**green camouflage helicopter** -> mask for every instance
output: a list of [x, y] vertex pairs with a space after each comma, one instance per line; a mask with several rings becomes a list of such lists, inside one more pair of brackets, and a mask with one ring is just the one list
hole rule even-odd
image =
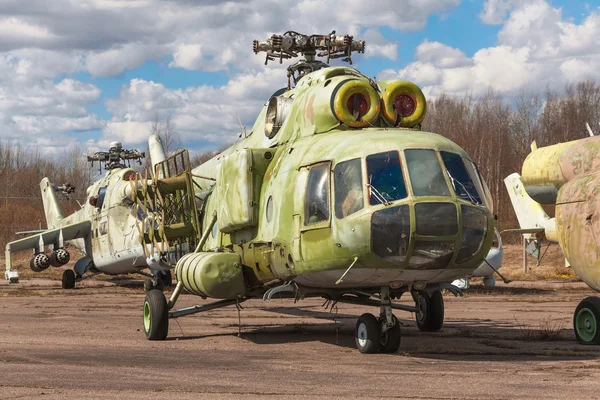
[[[166, 261], [174, 263], [177, 285], [169, 301], [160, 290], [148, 291], [143, 308], [144, 331], [149, 340], [166, 339], [169, 319], [258, 298], [289, 297], [297, 299], [319, 296], [327, 300], [380, 307], [379, 315], [363, 314], [358, 319], [355, 332], [356, 345], [362, 353], [397, 352], [401, 338], [401, 327], [392, 309], [414, 312], [419, 329], [432, 332], [441, 329], [444, 318], [443, 288], [460, 295], [462, 291], [448, 282], [471, 274], [483, 261], [492, 244], [495, 228], [490, 194], [475, 164], [458, 145], [439, 135], [420, 130], [426, 110], [425, 96], [415, 84], [400, 80], [374, 81], [351, 67], [333, 67], [315, 57], [340, 58], [351, 63], [352, 52], [364, 52], [366, 44], [347, 35], [305, 35], [290, 31], [253, 44], [255, 53], [266, 52], [266, 61], [289, 59], [301, 54], [306, 58], [288, 67], [288, 88], [275, 92], [264, 106], [248, 136], [195, 169], [190, 169], [185, 151], [156, 164], [155, 179], [133, 196], [144, 212], [160, 215], [156, 229], [141, 228], [146, 246], [160, 249]], [[183, 291], [219, 301], [176, 310], [175, 303]], [[181, 189], [175, 193], [162, 193], [159, 186], [167, 181]], [[404, 292], [412, 296], [415, 306], [394, 303]], [[196, 209], [173, 206], [184, 198], [195, 200]]]

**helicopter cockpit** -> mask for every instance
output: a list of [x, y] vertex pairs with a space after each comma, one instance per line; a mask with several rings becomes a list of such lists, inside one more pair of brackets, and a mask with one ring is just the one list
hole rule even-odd
[[408, 262], [407, 269], [444, 269], [453, 259], [456, 264], [468, 261], [480, 251], [487, 236], [490, 214], [485, 209], [491, 210], [491, 197], [474, 163], [463, 155], [453, 152], [419, 148], [395, 150], [379, 152], [338, 162], [333, 167], [332, 191], [329, 187], [330, 164], [322, 164], [312, 167], [308, 176], [305, 209], [305, 227], [329, 219], [329, 204], [333, 204], [333, 213], [337, 221], [361, 217], [366, 213], [371, 213], [371, 251], [383, 260], [396, 264]]

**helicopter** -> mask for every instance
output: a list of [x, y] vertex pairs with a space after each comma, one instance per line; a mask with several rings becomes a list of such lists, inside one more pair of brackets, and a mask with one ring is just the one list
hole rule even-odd
[[[600, 149], [600, 136], [595, 136], [587, 125], [590, 137], [538, 148], [534, 141], [531, 146], [532, 150], [523, 163], [521, 174], [513, 173], [504, 179], [511, 201], [521, 229], [512, 230], [522, 233], [529, 244], [523, 250], [539, 256], [542, 241], [559, 243], [565, 257], [565, 261], [586, 284], [596, 291], [600, 291], [600, 271], [598, 257], [598, 238], [599, 220], [596, 216], [598, 208], [598, 194], [600, 165], [597, 160]], [[575, 309], [573, 316], [573, 326], [576, 338], [579, 343], [587, 345], [600, 345], [600, 297], [590, 296], [582, 300]], [[555, 218], [549, 217], [542, 205], [555, 205]]]
[[[158, 166], [163, 175], [155, 184], [134, 194], [136, 203], [162, 214], [177, 197], [159, 190], [161, 179], [179, 180], [196, 203], [197, 214], [156, 228], [144, 238], [145, 244], [162, 243], [161, 256], [173, 263], [177, 284], [169, 299], [160, 290], [148, 290], [143, 305], [143, 328], [148, 340], [166, 340], [170, 319], [236, 304], [252, 298], [324, 298], [330, 307], [339, 302], [379, 307], [378, 316], [366, 312], [358, 318], [353, 336], [360, 353], [396, 353], [401, 343], [401, 325], [392, 310], [414, 312], [420, 331], [440, 331], [444, 320], [443, 289], [462, 296], [462, 291], [450, 282], [470, 275], [481, 265], [492, 245], [495, 229], [491, 196], [476, 165], [464, 150], [447, 138], [420, 129], [427, 108], [424, 93], [414, 83], [401, 80], [376, 81], [349, 66], [329, 66], [330, 59], [340, 59], [352, 65], [352, 54], [365, 52], [365, 42], [348, 35], [307, 35], [291, 31], [252, 44], [254, 53], [266, 53], [265, 62], [304, 57], [287, 68], [287, 86], [275, 92], [262, 108], [250, 132], [239, 141], [196, 168], [168, 168], [168, 158]], [[183, 291], [204, 298], [213, 298], [217, 301], [179, 309], [174, 306]], [[187, 230], [187, 252], [178, 244], [171, 246], [172, 237], [181, 242], [183, 231]], [[398, 304], [401, 295], [410, 294], [414, 305]], [[172, 233], [176, 224], [180, 237]]]
[[[144, 284], [146, 289], [158, 289], [171, 284], [171, 267], [146, 252], [139, 239], [139, 233], [137, 229], [141, 219], [148, 217], [139, 212], [128, 193], [137, 190], [137, 172], [129, 166], [132, 160], [140, 163], [146, 154], [136, 150], [124, 150], [120, 142], [111, 142], [109, 152], [100, 151], [86, 157], [89, 163], [100, 162], [100, 172], [105, 171], [104, 176], [86, 189], [87, 200], [78, 211], [65, 217], [59, 205], [57, 194], [62, 193], [68, 195], [75, 192], [75, 187], [69, 184], [56, 186], [46, 177], [41, 180], [40, 187], [47, 226], [45, 230], [25, 232], [34, 234], [25, 238], [7, 243], [5, 250], [6, 268], [5, 277], [11, 283], [17, 283], [19, 279], [17, 271], [12, 269], [12, 253], [25, 250], [34, 250], [29, 265], [34, 272], [42, 272], [51, 266], [60, 267], [68, 263], [72, 257], [65, 247], [66, 242], [83, 252], [84, 256], [75, 262], [74, 268], [64, 270], [62, 277], [62, 289], [71, 289], [75, 287], [75, 283], [101, 273], [112, 275], [134, 273], [139, 273], [146, 276]], [[160, 148], [155, 144], [161, 139], [155, 135], [150, 137], [149, 141], [157, 159], [161, 156], [153, 149]], [[143, 271], [150, 268], [150, 273]], [[51, 251], [47, 255], [47, 247]]]

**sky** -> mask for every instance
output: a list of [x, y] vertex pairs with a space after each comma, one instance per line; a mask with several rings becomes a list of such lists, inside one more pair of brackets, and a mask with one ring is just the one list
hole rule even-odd
[[75, 143], [91, 150], [106, 149], [111, 141], [121, 141], [125, 148], [145, 148], [152, 121], [170, 115], [183, 144], [194, 152], [212, 151], [236, 140], [240, 131], [238, 116], [249, 130], [261, 108], [273, 92], [287, 84], [285, 69], [290, 62], [264, 64], [264, 55], [252, 53], [252, 40], [266, 40], [271, 34], [293, 30], [307, 34], [347, 33], [367, 42], [366, 53], [354, 55], [354, 67], [376, 79], [408, 79], [421, 86], [429, 99], [444, 93], [459, 96], [469, 93], [480, 95], [491, 89], [509, 99], [523, 89], [542, 92], [548, 87], [560, 89], [567, 83], [590, 78], [600, 80], [600, 1], [547, 0], [347, 0], [342, 3], [336, 0], [245, 0], [225, 2], [214, 0], [0, 0], [0, 140], [18, 142], [49, 153]]

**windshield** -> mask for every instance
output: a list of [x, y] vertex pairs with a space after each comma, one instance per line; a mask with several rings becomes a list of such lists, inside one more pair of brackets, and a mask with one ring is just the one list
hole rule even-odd
[[455, 153], [441, 152], [442, 159], [446, 168], [449, 177], [456, 195], [462, 199], [475, 204], [482, 204], [480, 196], [473, 180], [469, 174], [461, 156]]
[[408, 196], [401, 168], [398, 151], [389, 151], [391, 152], [380, 153], [372, 155], [366, 157], [368, 175], [369, 195], [369, 200], [371, 205], [380, 204], [402, 199]]
[[437, 155], [434, 150], [426, 149], [414, 149], [405, 151], [405, 155], [413, 192], [415, 196], [446, 196], [450, 195], [448, 187], [444, 178], [440, 164]]
[[338, 163], [334, 170], [335, 198], [335, 213], [337, 218], [343, 218], [360, 210], [364, 207], [362, 170], [361, 165], [361, 159], [355, 159]]

